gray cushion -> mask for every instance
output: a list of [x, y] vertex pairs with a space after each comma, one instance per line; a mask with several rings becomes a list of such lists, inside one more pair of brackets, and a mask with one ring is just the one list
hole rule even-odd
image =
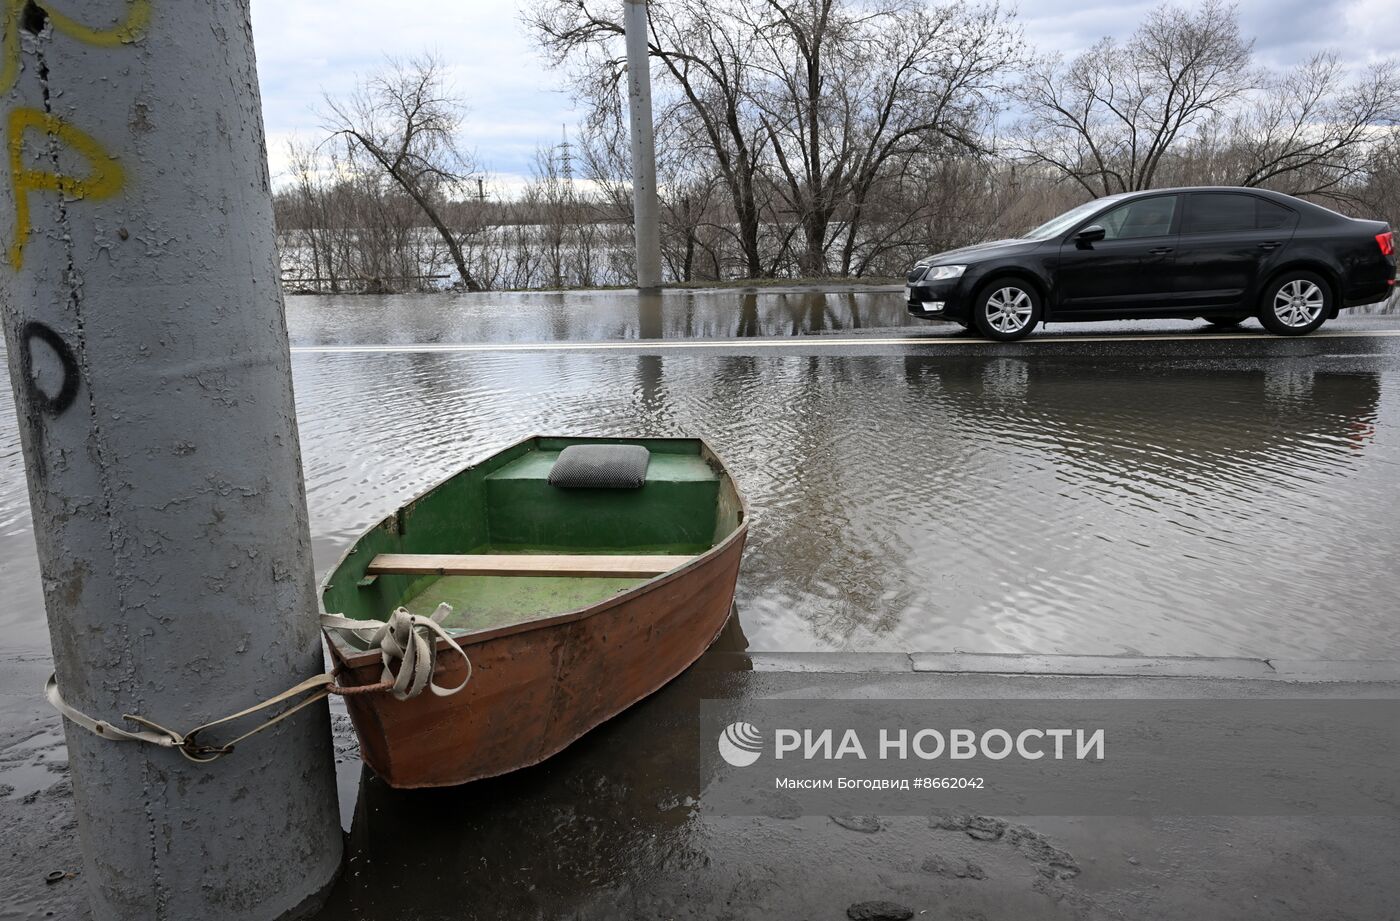
[[551, 485], [563, 488], [638, 488], [644, 485], [649, 461], [649, 451], [641, 445], [589, 444], [568, 446], [562, 451], [552, 467], [548, 479]]

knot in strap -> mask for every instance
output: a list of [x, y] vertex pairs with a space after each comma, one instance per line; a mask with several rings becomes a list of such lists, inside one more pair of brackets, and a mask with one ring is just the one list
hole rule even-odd
[[[436, 696], [450, 696], [462, 690], [472, 677], [473, 665], [465, 652], [440, 624], [452, 611], [451, 605], [444, 603], [429, 617], [413, 614], [402, 607], [397, 608], [386, 622], [367, 620], [355, 620], [336, 615], [322, 615], [321, 624], [325, 628], [350, 633], [369, 645], [379, 649], [383, 666], [382, 681], [392, 681], [390, 691], [396, 699], [405, 700], [418, 696], [426, 689]], [[433, 682], [436, 665], [438, 639], [445, 641], [449, 648], [461, 657], [466, 666], [466, 675], [456, 687], [445, 688]]]

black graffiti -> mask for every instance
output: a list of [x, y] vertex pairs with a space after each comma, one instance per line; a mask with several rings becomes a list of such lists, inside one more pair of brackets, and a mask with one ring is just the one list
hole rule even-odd
[[[59, 334], [47, 325], [36, 321], [30, 321], [23, 325], [20, 334], [20, 357], [22, 374], [30, 401], [47, 413], [54, 416], [60, 415], [70, 407], [76, 398], [79, 385], [79, 370], [76, 358], [72, 350]], [[60, 363], [63, 376], [57, 394], [51, 394], [38, 385], [33, 368], [33, 350], [35, 341], [46, 343], [56, 355]]]

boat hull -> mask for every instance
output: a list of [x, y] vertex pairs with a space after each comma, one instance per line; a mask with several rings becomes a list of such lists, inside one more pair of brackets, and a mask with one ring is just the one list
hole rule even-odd
[[[445, 698], [426, 693], [402, 702], [385, 693], [349, 695], [344, 699], [359, 737], [363, 760], [389, 785], [400, 788], [452, 786], [526, 767], [552, 756], [589, 731], [665, 685], [692, 664], [718, 636], [730, 615], [747, 529], [746, 520], [723, 541], [682, 568], [592, 607], [524, 625], [470, 634], [460, 640], [473, 665], [473, 678], [461, 692]], [[328, 637], [342, 686], [372, 685], [381, 679], [379, 654], [356, 652]], [[440, 655], [436, 684], [452, 688], [466, 675], [459, 656]]]

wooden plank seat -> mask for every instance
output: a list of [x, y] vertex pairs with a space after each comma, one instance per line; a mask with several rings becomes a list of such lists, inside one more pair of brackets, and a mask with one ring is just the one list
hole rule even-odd
[[458, 576], [526, 576], [650, 578], [681, 566], [695, 558], [687, 555], [516, 554], [378, 554], [369, 564], [365, 575], [388, 575], [392, 574]]

